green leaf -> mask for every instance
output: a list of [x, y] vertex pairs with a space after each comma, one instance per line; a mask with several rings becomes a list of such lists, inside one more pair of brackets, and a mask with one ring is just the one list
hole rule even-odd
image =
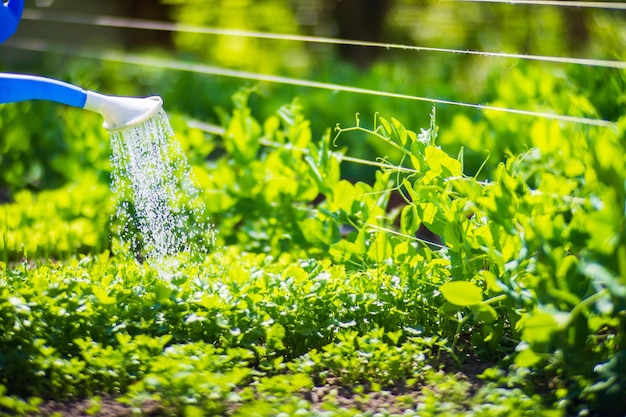
[[496, 337], [496, 333], [494, 328], [493, 327], [488, 325], [484, 325], [481, 332], [481, 335], [483, 339], [483, 342], [493, 342]]
[[544, 344], [550, 342], [551, 337], [558, 329], [558, 324], [554, 316], [546, 312], [539, 311], [532, 314], [523, 324], [523, 330], [522, 339], [531, 345], [536, 344]]
[[435, 204], [431, 203], [425, 203], [420, 205], [417, 209], [421, 219], [424, 224], [434, 233], [438, 235], [442, 235], [444, 231], [445, 227], [445, 221], [440, 213], [438, 208]]
[[446, 177], [453, 176], [461, 176], [461, 164], [458, 160], [451, 157], [438, 147], [432, 146], [427, 146], [425, 150], [425, 159], [428, 166], [435, 174], [441, 174]]
[[94, 294], [100, 303], [104, 305], [110, 305], [115, 303], [116, 299], [108, 294], [106, 290], [102, 288], [97, 286], [92, 286], [92, 290]]
[[476, 321], [480, 321], [486, 323], [492, 323], [497, 319], [498, 315], [495, 309], [488, 304], [482, 303], [473, 308], [474, 318]]
[[590, 235], [589, 248], [603, 254], [610, 254], [620, 241], [620, 227], [619, 222], [622, 221], [622, 217], [617, 210], [611, 210], [612, 204], [598, 211], [593, 212], [586, 216], [586, 227]]
[[450, 317], [454, 316], [460, 311], [461, 307], [448, 301], [446, 301], [440, 306], [438, 310], [441, 315], [446, 316], [450, 316]]
[[354, 243], [344, 240], [340, 240], [340, 241], [331, 245], [329, 249], [329, 253], [337, 263], [338, 262], [342, 263], [347, 261], [357, 252]]
[[407, 205], [402, 209], [401, 216], [401, 231], [406, 234], [413, 235], [416, 233], [419, 228], [420, 224], [420, 220], [417, 211], [416, 207], [413, 205]]
[[442, 285], [439, 289], [443, 296], [451, 303], [460, 306], [471, 306], [480, 304], [483, 300], [483, 296], [482, 291], [479, 287], [472, 283], [464, 281], [454, 281]]
[[376, 238], [370, 245], [368, 252], [369, 257], [377, 262], [383, 262], [390, 258], [393, 254], [393, 249], [386, 233], [379, 232], [381, 233], [377, 233]]
[[285, 345], [283, 344], [283, 340], [285, 336], [285, 329], [281, 324], [275, 323], [266, 329], [266, 333], [267, 343], [268, 347], [275, 350], [278, 349], [278, 350], [285, 349]]
[[415, 170], [419, 172], [423, 172], [426, 170], [427, 166], [424, 158], [425, 146], [422, 142], [418, 141], [413, 141], [411, 145], [411, 154], [410, 158], [413, 166]]
[[349, 182], [350, 181], [342, 180], [333, 188], [331, 199], [330, 197], [328, 207], [330, 211], [344, 210], [347, 213], [351, 212], [352, 203], [358, 195], [354, 185]]
[[381, 117], [379, 117], [378, 120], [381, 126], [383, 127], [385, 135], [383, 135], [387, 137], [391, 135], [392, 131], [391, 125], [385, 118]]
[[458, 193], [467, 198], [473, 201], [475, 201], [482, 196], [483, 192], [483, 187], [473, 178], [459, 178], [451, 181], [454, 188]]
[[542, 357], [534, 352], [528, 347], [520, 351], [515, 357], [515, 364], [520, 367], [530, 367], [536, 364], [541, 361]]
[[401, 144], [404, 146], [407, 142], [407, 138], [408, 134], [406, 129], [403, 124], [396, 119], [392, 118], [393, 127], [399, 139]]
[[185, 417], [204, 417], [205, 415], [202, 409], [199, 407], [191, 405], [186, 405], [185, 408], [184, 413]]
[[322, 220], [318, 218], [308, 218], [299, 222], [300, 229], [306, 241], [315, 245], [329, 245], [335, 242], [339, 239], [339, 227], [337, 223], [334, 219]]

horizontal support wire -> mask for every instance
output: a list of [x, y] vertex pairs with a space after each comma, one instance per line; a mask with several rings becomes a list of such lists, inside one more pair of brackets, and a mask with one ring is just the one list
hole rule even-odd
[[36, 39], [23, 40], [13, 39], [4, 43], [2, 46], [38, 52], [51, 52], [76, 57], [165, 69], [264, 82], [327, 90], [335, 92], [344, 92], [364, 95], [384, 97], [442, 105], [448, 105], [485, 111], [491, 111], [540, 118], [584, 125], [607, 127], [615, 127], [614, 123], [606, 120], [541, 112], [477, 104], [396, 93], [337, 84], [268, 74], [257, 73], [177, 60], [155, 58], [128, 53], [112, 52], [93, 52], [66, 47], [60, 48], [42, 40]]
[[439, 243], [436, 243], [416, 236], [410, 235], [388, 228], [377, 225], [370, 223], [366, 223], [365, 225], [374, 230], [379, 231], [398, 236], [411, 240], [440, 249], [444, 249], [447, 247]]
[[626, 69], [626, 62], [621, 61], [566, 57], [547, 56], [468, 50], [451, 49], [409, 45], [323, 37], [285, 34], [232, 29], [204, 27], [159, 21], [108, 16], [90, 16], [74, 13], [46, 12], [34, 9], [25, 9], [22, 19], [37, 21], [43, 21], [117, 28], [189, 33], [275, 40], [340, 45], [371, 47], [412, 51], [461, 54], [495, 58], [515, 59], [586, 66]]
[[564, 7], [587, 8], [613, 10], [626, 10], [626, 3], [611, 2], [581, 1], [544, 0], [445, 0], [443, 1], [452, 3], [459, 2], [494, 3], [513, 5], [525, 5], [548, 6]]

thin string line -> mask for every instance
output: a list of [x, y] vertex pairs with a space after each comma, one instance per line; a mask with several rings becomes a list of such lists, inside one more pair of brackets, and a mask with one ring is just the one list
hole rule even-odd
[[626, 3], [608, 2], [567, 1], [555, 0], [443, 0], [446, 2], [472, 2], [493, 3], [497, 3], [513, 5], [519, 4], [530, 5], [552, 6], [563, 7], [589, 8], [615, 10], [626, 10]]
[[370, 223], [365, 223], [365, 225], [372, 229], [395, 235], [424, 244], [428, 245], [432, 245], [432, 246], [437, 248], [442, 249], [446, 248], [446, 246], [438, 243], [432, 242], [428, 240], [420, 238], [416, 236], [409, 235], [395, 230], [377, 225]]
[[[581, 58], [533, 55], [510, 53], [452, 49], [355, 40], [351, 40], [336, 38], [286, 34], [219, 28], [204, 27], [158, 21], [108, 16], [89, 16], [72, 13], [53, 13], [30, 9], [26, 9], [23, 15], [23, 19], [38, 21], [44, 21], [118, 28], [190, 33], [276, 40], [326, 44], [370, 47], [425, 52], [431, 52], [472, 55], [495, 58], [516, 59], [586, 66], [626, 69], [626, 62], [621, 61]], [[461, 1], [473, 1], [471, 0], [457, 0]]]
[[191, 72], [195, 73], [272, 83], [327, 90], [335, 92], [345, 92], [364, 95], [384, 97], [442, 105], [446, 105], [512, 114], [586, 125], [605, 127], [614, 127], [615, 123], [605, 120], [541, 112], [470, 103], [403, 94], [323, 82], [268, 74], [256, 73], [176, 60], [166, 60], [142, 56], [134, 54], [113, 52], [95, 53], [82, 50], [72, 50], [55, 47], [44, 41], [38, 40], [12, 40], [2, 45], [20, 49], [41, 52], [51, 52], [84, 58], [144, 66], [156, 68]]

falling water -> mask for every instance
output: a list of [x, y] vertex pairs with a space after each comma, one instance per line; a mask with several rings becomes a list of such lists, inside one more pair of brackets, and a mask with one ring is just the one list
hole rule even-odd
[[174, 135], [165, 111], [161, 110], [144, 123], [111, 134], [112, 190], [116, 199], [117, 209], [113, 223], [115, 232], [123, 244], [128, 246], [136, 258], [154, 263], [162, 269], [164, 259], [171, 259], [181, 254], [195, 256], [204, 254], [214, 245], [214, 228], [205, 216], [205, 207], [193, 182], [191, 168], [180, 146]]

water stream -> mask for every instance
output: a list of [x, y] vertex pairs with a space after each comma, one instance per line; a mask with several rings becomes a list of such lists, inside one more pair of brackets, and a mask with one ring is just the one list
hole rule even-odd
[[111, 161], [113, 170], [111, 187], [116, 200], [117, 209], [113, 221], [113, 232], [138, 260], [150, 262], [162, 269], [163, 265], [182, 254], [193, 257], [201, 256], [209, 251], [215, 240], [214, 228], [205, 215], [205, 207], [198, 188], [194, 185], [191, 168], [181, 147], [173, 132], [165, 111], [161, 110], [144, 123], [111, 134]]

